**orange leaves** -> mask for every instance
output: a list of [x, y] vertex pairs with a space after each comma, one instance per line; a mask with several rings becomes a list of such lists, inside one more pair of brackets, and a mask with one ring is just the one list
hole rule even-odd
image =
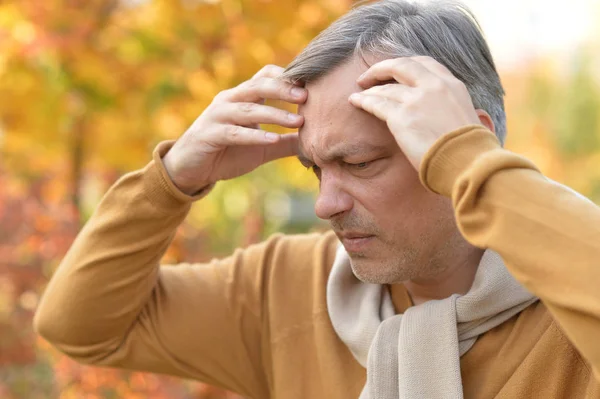
[[[78, 216], [90, 214], [109, 185], [121, 174], [146, 164], [157, 141], [178, 138], [218, 92], [246, 80], [268, 62], [284, 66], [322, 29], [352, 6], [353, 0], [7, 0], [0, 3], [0, 365], [0, 382], [0, 397], [12, 399], [61, 398], [65, 399], [96, 398], [234, 398], [218, 389], [155, 375], [83, 367], [61, 355], [31, 333], [31, 317], [44, 285], [80, 229]], [[558, 79], [556, 70], [547, 66], [518, 74], [504, 73], [509, 121], [508, 146], [532, 158], [550, 175], [600, 199], [600, 151], [588, 135], [600, 136], [599, 128], [591, 129], [598, 95], [597, 84], [584, 74], [566, 84]], [[319, 185], [312, 174], [292, 158], [274, 162], [242, 178], [218, 184], [200, 207], [194, 207], [165, 257], [166, 262], [205, 260], [214, 255], [229, 253], [235, 247], [253, 242], [274, 231], [305, 231], [313, 225], [312, 198]], [[578, 156], [566, 162], [562, 142], [570, 145]], [[73, 198], [78, 198], [79, 209], [75, 209]]]
[[[0, 364], [12, 366], [0, 370], [0, 381], [16, 381], [8, 385], [0, 385], [0, 397], [13, 398], [185, 398], [235, 398], [218, 389], [151, 374], [132, 373], [81, 366], [59, 354], [31, 332], [31, 317], [44, 286], [79, 230], [79, 215], [88, 215], [110, 183], [124, 172], [143, 166], [150, 158], [151, 150], [159, 140], [178, 137], [204, 109], [217, 93], [248, 78], [268, 62], [284, 66], [335, 14], [331, 7], [334, 0], [307, 1], [239, 0], [202, 1], [164, 0], [117, 1], [113, 0], [7, 0], [0, 7], [0, 124], [3, 133], [0, 148], [0, 337]], [[297, 201], [286, 190], [313, 192], [315, 186], [294, 159], [272, 165], [238, 181], [228, 182], [229, 190], [218, 189], [205, 202], [202, 214], [193, 214], [181, 228], [164, 261], [200, 260], [239, 244], [254, 242], [283, 223], [285, 212], [262, 212], [262, 202], [290, 209]], [[270, 185], [279, 187], [266, 196]], [[350, 0], [335, 0], [346, 7]], [[74, 198], [78, 199], [79, 209], [74, 209]]]

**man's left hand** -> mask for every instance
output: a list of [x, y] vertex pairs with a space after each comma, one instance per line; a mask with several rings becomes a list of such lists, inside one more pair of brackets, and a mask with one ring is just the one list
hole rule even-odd
[[372, 66], [356, 81], [365, 91], [352, 94], [349, 98], [350, 103], [386, 122], [388, 127], [407, 158], [418, 171], [423, 157], [436, 140], [445, 134], [466, 125], [481, 123], [465, 85], [459, 80], [445, 67], [430, 57], [410, 57], [384, 60]]

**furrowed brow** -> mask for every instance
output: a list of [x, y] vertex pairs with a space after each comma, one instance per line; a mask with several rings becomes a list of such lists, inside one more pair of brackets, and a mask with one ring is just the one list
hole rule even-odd
[[376, 145], [368, 143], [355, 143], [357, 144], [343, 145], [333, 149], [327, 157], [328, 160], [342, 160], [347, 157], [361, 154], [384, 151], [388, 147], [381, 145]]
[[[389, 147], [384, 145], [376, 145], [368, 143], [358, 143], [347, 145], [343, 144], [332, 149], [322, 160], [326, 162], [340, 161], [348, 157], [366, 153], [381, 152], [385, 151]], [[297, 157], [301, 164], [306, 167], [310, 167], [314, 165], [314, 162], [306, 156], [301, 147], [299, 147]]]

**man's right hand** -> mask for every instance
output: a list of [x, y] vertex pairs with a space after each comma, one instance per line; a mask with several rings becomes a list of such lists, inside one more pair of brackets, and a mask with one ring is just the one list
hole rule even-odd
[[203, 188], [220, 180], [230, 179], [247, 173], [259, 166], [272, 160], [297, 154], [298, 133], [280, 135], [259, 130], [259, 124], [274, 124], [290, 128], [299, 128], [304, 122], [302, 116], [269, 106], [264, 105], [264, 99], [281, 100], [296, 104], [305, 103], [307, 96], [306, 89], [278, 79], [284, 69], [273, 65], [268, 65], [262, 69], [251, 79], [234, 88], [221, 92], [180, 138], [163, 158], [164, 166], [175, 185], [186, 194], [193, 195]]

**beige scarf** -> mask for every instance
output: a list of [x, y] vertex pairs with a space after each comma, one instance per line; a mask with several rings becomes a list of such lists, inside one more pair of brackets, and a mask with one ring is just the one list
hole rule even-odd
[[491, 250], [485, 251], [470, 291], [463, 296], [453, 295], [443, 300], [432, 300], [417, 306], [410, 307], [405, 313], [396, 315], [389, 291], [386, 286], [360, 282], [351, 271], [350, 260], [344, 248], [340, 245], [328, 282], [327, 295], [329, 314], [335, 330], [360, 364], [367, 369], [367, 381], [359, 399], [433, 399], [442, 398], [455, 399], [463, 397], [460, 367], [460, 359], [474, 344], [478, 336], [499, 325], [538, 300], [525, 290], [507, 271], [500, 256]]

